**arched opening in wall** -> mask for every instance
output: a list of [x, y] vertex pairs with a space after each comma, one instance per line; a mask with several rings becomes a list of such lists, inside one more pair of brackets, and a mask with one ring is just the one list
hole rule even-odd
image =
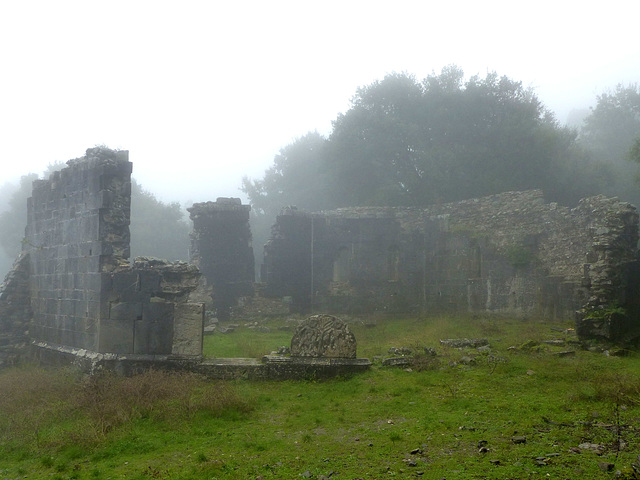
[[333, 282], [345, 282], [349, 280], [350, 272], [350, 254], [349, 250], [345, 245], [339, 249], [335, 260], [333, 264]]
[[392, 245], [394, 246], [389, 247], [387, 254], [387, 280], [395, 282], [399, 281], [400, 250], [398, 246]]

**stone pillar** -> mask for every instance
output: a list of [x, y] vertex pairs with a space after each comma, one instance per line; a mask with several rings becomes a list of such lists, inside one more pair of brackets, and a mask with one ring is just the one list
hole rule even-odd
[[214, 202], [197, 203], [188, 209], [193, 225], [191, 255], [191, 261], [197, 265], [205, 278], [208, 286], [212, 291], [212, 306], [219, 320], [224, 321], [230, 318], [230, 308], [236, 304], [239, 297], [253, 295], [253, 285], [255, 274], [251, 232], [249, 224], [250, 205], [242, 205], [239, 198], [219, 198]]

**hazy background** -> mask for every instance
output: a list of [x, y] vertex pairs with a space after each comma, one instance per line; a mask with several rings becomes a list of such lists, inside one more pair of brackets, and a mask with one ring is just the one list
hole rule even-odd
[[637, 38], [638, 1], [580, 2], [497, 2], [359, 1], [255, 1], [233, 2], [191, 1], [123, 1], [96, 2], [64, 1], [3, 2], [0, 8], [0, 146], [3, 184], [29, 172], [42, 173], [50, 163], [82, 156], [86, 148], [99, 144], [129, 150], [136, 180], [163, 201], [183, 202], [213, 200], [219, 196], [244, 196], [239, 190], [242, 176], [260, 177], [280, 148], [312, 129], [327, 135], [337, 114], [346, 111], [357, 88], [394, 71], [410, 72], [420, 78], [455, 62], [468, 76], [495, 71], [534, 88], [541, 101], [564, 123], [572, 110], [594, 106], [597, 94], [620, 83], [637, 82], [640, 78], [640, 43]]

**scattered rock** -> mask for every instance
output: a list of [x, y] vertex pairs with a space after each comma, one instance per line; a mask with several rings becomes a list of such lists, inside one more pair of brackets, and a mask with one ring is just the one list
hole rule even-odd
[[472, 357], [468, 356], [464, 356], [460, 358], [459, 362], [464, 365], [471, 366], [476, 364], [476, 360]]
[[441, 339], [440, 342], [441, 345], [454, 348], [463, 348], [467, 347], [472, 348], [476, 348], [484, 346], [489, 344], [488, 339], [471, 339], [463, 338], [461, 339]]
[[605, 472], [609, 472], [614, 470], [615, 466], [613, 463], [605, 462], [600, 462], [598, 465], [601, 471]]
[[560, 352], [556, 352], [552, 353], [553, 356], [562, 357], [573, 356], [577, 352], [573, 351], [562, 351]]
[[398, 347], [400, 348], [395, 347], [391, 347], [388, 351], [389, 354], [396, 355], [404, 356], [411, 355], [413, 354], [413, 350], [411, 348], [407, 347]]
[[412, 358], [410, 357], [390, 357], [382, 360], [382, 365], [385, 366], [407, 366], [412, 364]]
[[522, 444], [526, 443], [526, 437], [524, 436], [513, 436], [511, 439], [513, 444]]
[[583, 443], [579, 445], [578, 444], [578, 448], [583, 451], [590, 451], [599, 455], [601, 455], [605, 452], [606, 448], [605, 446], [601, 444], [589, 443]]

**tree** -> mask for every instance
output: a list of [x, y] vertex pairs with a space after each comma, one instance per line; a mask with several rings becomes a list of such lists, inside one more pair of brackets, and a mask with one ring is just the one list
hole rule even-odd
[[637, 84], [626, 86], [618, 84], [613, 91], [605, 92], [597, 96], [596, 106], [585, 119], [580, 134], [581, 141], [587, 147], [600, 159], [617, 164], [624, 164], [628, 153], [634, 141], [640, 132], [640, 89]]
[[188, 260], [189, 236], [190, 227], [185, 219], [185, 215], [179, 203], [175, 202], [166, 204], [160, 201], [151, 193], [143, 189], [141, 185], [132, 179], [131, 215], [130, 228], [131, 241], [130, 245], [132, 258], [139, 256], [150, 256], [170, 260]]
[[629, 162], [629, 158], [633, 153], [634, 143], [640, 134], [640, 87], [636, 84], [625, 86], [619, 83], [614, 89], [598, 95], [596, 105], [585, 119], [579, 138], [582, 145], [590, 151], [593, 157], [609, 166], [613, 173], [610, 182], [603, 187], [603, 192], [612, 195], [617, 195], [627, 201], [640, 205], [640, 193], [634, 180], [637, 170], [637, 165]]
[[261, 264], [263, 255], [262, 246], [268, 241], [271, 227], [282, 208], [286, 206], [294, 206], [307, 210], [318, 210], [332, 206], [328, 194], [327, 177], [325, 157], [326, 139], [316, 131], [298, 138], [282, 149], [274, 158], [274, 163], [265, 173], [261, 180], [254, 180], [244, 176], [241, 189], [248, 196], [252, 209], [250, 222], [254, 245], [259, 247], [253, 249], [257, 264]]
[[324, 151], [327, 140], [316, 131], [307, 134], [295, 140], [287, 146], [282, 148], [279, 153], [275, 156], [273, 165], [266, 171], [262, 180], [252, 180], [245, 176], [242, 181], [242, 190], [248, 197], [255, 213], [262, 215], [275, 216], [283, 206], [297, 206], [304, 209], [313, 210], [319, 209], [329, 206], [331, 202], [327, 198], [325, 161]]
[[25, 236], [25, 232], [27, 213], [27, 200], [31, 193], [31, 186], [33, 181], [38, 178], [38, 174], [29, 174], [21, 177], [18, 184], [8, 184], [2, 189], [11, 192], [9, 198], [3, 206], [3, 210], [0, 214], [0, 245], [3, 255], [0, 274], [1, 275], [0, 282], [8, 271], [22, 249], [22, 242]]
[[575, 133], [558, 125], [553, 116], [541, 103], [532, 91], [516, 81], [491, 73], [482, 78], [475, 76], [466, 81], [461, 68], [450, 66], [420, 82], [414, 76], [404, 73], [395, 73], [357, 90], [350, 109], [336, 118], [331, 134], [311, 156], [300, 152], [298, 147], [310, 140], [303, 138], [284, 148], [262, 180], [244, 182], [243, 189], [258, 210], [269, 203], [271, 212], [292, 203], [311, 209], [366, 205], [422, 205], [460, 200], [511, 190], [542, 188], [552, 200], [573, 203], [601, 181], [595, 173], [579, 183], [574, 180], [585, 175], [586, 153], [576, 145]]

